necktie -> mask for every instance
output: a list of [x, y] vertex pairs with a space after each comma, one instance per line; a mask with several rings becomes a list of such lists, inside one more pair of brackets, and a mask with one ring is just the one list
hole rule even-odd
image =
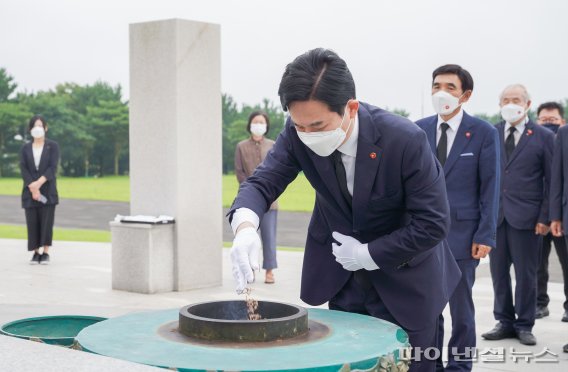
[[442, 132], [438, 143], [437, 152], [437, 158], [443, 167], [447, 159], [447, 150], [448, 146], [447, 141], [447, 133], [446, 133], [449, 127], [450, 126], [446, 123], [442, 123], [441, 126], [441, 130]]
[[343, 196], [351, 208], [352, 206], [352, 198], [348, 190], [346, 176], [346, 172], [341, 156], [341, 152], [336, 150], [332, 155], [336, 176], [341, 191]]
[[515, 148], [515, 143], [514, 134], [516, 130], [516, 128], [514, 127], [510, 127], [509, 130], [509, 134], [506, 139], [505, 143], [505, 147], [507, 158], [508, 160]]

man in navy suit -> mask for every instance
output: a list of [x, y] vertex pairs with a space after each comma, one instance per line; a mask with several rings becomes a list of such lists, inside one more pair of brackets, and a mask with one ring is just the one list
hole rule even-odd
[[[496, 226], [498, 209], [499, 177], [499, 139], [497, 131], [491, 124], [468, 115], [461, 107], [472, 95], [474, 83], [470, 73], [458, 65], [444, 65], [433, 71], [432, 102], [437, 115], [420, 120], [416, 123], [426, 132], [432, 150], [437, 157], [444, 169], [451, 219], [451, 227], [447, 240], [462, 274], [461, 279], [449, 302], [452, 322], [452, 333], [448, 345], [448, 362], [445, 371], [471, 371], [476, 344], [475, 321], [475, 310], [472, 295], [472, 289], [475, 279], [475, 272], [481, 258], [485, 257], [495, 245]], [[443, 347], [444, 318], [440, 314], [439, 348]], [[443, 366], [439, 358], [439, 370]]]
[[[549, 277], [548, 268], [549, 257], [551, 250], [551, 244], [553, 241], [563, 273], [564, 283], [564, 292], [565, 298], [564, 305], [564, 312], [561, 320], [568, 323], [568, 252], [566, 242], [563, 236], [556, 236], [550, 233], [543, 237], [542, 249], [538, 271], [537, 298], [536, 320], [549, 315], [548, 302], [549, 304], [549, 297], [547, 293], [547, 285]], [[537, 112], [537, 122], [538, 124], [551, 130], [556, 134], [561, 126], [565, 126], [564, 113], [564, 109], [562, 105], [556, 102], [545, 102], [538, 107]], [[551, 190], [556, 181], [556, 187], [563, 176], [564, 171], [557, 163], [557, 168], [552, 167], [551, 184]], [[551, 203], [550, 209], [552, 213], [553, 208], [558, 208], [562, 209], [562, 193], [556, 195], [555, 201], [550, 197]], [[562, 154], [562, 146], [557, 140], [554, 153]], [[555, 154], [553, 157], [553, 164], [556, 156]], [[556, 215], [561, 218], [561, 213]], [[561, 190], [560, 187], [555, 190]]]
[[[567, 239], [566, 234], [568, 227], [568, 170], [568, 126], [559, 127], [555, 140], [551, 175], [550, 198], [550, 209], [551, 233], [554, 237]], [[563, 352], [568, 353], [568, 343], [563, 346]], [[565, 274], [565, 286], [567, 278]]]
[[411, 371], [434, 371], [435, 361], [417, 352], [437, 345], [438, 318], [459, 280], [460, 272], [445, 240], [449, 227], [450, 219], [443, 172], [431, 152], [425, 133], [409, 120], [357, 100], [353, 78], [344, 60], [330, 50], [314, 49], [298, 57], [286, 67], [278, 90], [282, 106], [290, 115], [273, 148], [252, 176], [243, 183], [228, 215], [236, 235], [230, 252], [238, 292], [254, 280], [253, 269], [257, 269], [260, 241], [256, 230], [263, 215], [301, 170], [316, 191], [316, 200], [307, 236], [301, 282], [301, 299], [312, 306], [329, 302], [329, 309], [367, 314], [398, 324], [406, 330], [418, 360], [411, 363]]
[[[496, 125], [500, 138], [501, 164], [500, 204], [499, 209], [496, 249], [490, 253], [490, 267], [494, 290], [494, 316], [498, 323], [493, 330], [481, 335], [488, 340], [498, 340], [506, 338], [518, 338], [521, 343], [527, 345], [536, 345], [536, 339], [532, 333], [535, 320], [537, 272], [540, 254], [541, 238], [549, 232], [548, 199], [554, 134], [549, 130], [533, 123], [527, 116], [531, 101], [525, 86], [518, 84], [507, 87], [500, 96], [501, 115], [505, 121]], [[514, 303], [510, 272], [510, 265], [514, 265], [516, 285]]]

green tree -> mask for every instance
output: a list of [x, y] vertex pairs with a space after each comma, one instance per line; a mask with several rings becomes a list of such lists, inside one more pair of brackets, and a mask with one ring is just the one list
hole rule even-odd
[[26, 106], [11, 102], [2, 102], [0, 105], [0, 178], [4, 175], [14, 175], [18, 174], [17, 168], [18, 156], [18, 151], [21, 146], [21, 142], [16, 139], [17, 135], [22, 133], [21, 129], [23, 124], [32, 116]]
[[61, 94], [54, 91], [47, 91], [29, 95], [19, 96], [18, 99], [29, 107], [32, 114], [41, 114], [45, 119], [48, 125], [48, 130], [47, 137], [59, 142], [61, 152], [60, 171], [64, 176], [79, 176], [85, 174], [85, 168], [89, 162], [89, 150], [92, 146], [94, 139], [90, 132], [86, 122], [84, 116], [70, 108], [70, 104], [71, 100], [69, 95]]
[[392, 113], [396, 114], [403, 117], [408, 118], [410, 116], [410, 112], [404, 109], [400, 108], [396, 108], [392, 110]]
[[277, 106], [269, 100], [265, 98], [262, 103], [253, 106], [249, 105], [244, 105], [239, 109], [236, 103], [230, 95], [224, 94], [222, 98], [223, 128], [223, 173], [228, 173], [234, 170], [234, 156], [237, 143], [251, 136], [246, 130], [249, 115], [253, 112], [260, 110], [266, 112], [270, 120], [270, 130], [266, 137], [275, 140], [284, 127], [286, 115], [279, 106]]
[[229, 137], [228, 130], [232, 123], [239, 118], [239, 111], [236, 103], [231, 96], [227, 94], [223, 94], [222, 97], [222, 171], [226, 174], [234, 167], [230, 160], [234, 158], [234, 148], [230, 143], [231, 141]]
[[[128, 148], [128, 126], [129, 122], [128, 107], [120, 101], [104, 101], [98, 102], [98, 106], [87, 106], [87, 119], [89, 124], [97, 134], [97, 142], [111, 144], [113, 155], [113, 175], [119, 175], [119, 159], [123, 150]], [[105, 171], [101, 168], [101, 174]]]
[[18, 85], [14, 82], [14, 78], [8, 74], [5, 68], [0, 68], [0, 102], [7, 102], [16, 89]]
[[484, 113], [480, 113], [473, 115], [478, 118], [488, 122], [494, 125], [498, 124], [501, 120], [502, 121], [501, 115], [499, 113], [491, 115]]

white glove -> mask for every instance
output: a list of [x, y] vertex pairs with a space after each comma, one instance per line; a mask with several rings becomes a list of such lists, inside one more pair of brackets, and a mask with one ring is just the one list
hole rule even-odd
[[259, 236], [253, 227], [246, 227], [239, 231], [234, 238], [232, 247], [230, 253], [232, 264], [232, 271], [234, 279], [236, 283], [236, 290], [238, 294], [243, 293], [247, 283], [251, 283], [254, 282], [254, 275], [253, 270], [259, 270], [259, 256], [261, 245], [261, 241]]
[[368, 249], [368, 244], [363, 244], [354, 238], [337, 232], [332, 233], [333, 238], [342, 245], [332, 242], [332, 250], [337, 262], [341, 264], [345, 270], [352, 271], [363, 269], [371, 271], [379, 268], [374, 261], [371, 256]]

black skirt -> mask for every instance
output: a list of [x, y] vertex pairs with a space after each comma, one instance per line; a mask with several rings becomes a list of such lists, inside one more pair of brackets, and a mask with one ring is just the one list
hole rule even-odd
[[28, 251], [32, 251], [43, 246], [52, 246], [53, 231], [55, 210], [56, 205], [45, 205], [39, 207], [25, 208], [25, 214], [27, 226], [28, 240]]

